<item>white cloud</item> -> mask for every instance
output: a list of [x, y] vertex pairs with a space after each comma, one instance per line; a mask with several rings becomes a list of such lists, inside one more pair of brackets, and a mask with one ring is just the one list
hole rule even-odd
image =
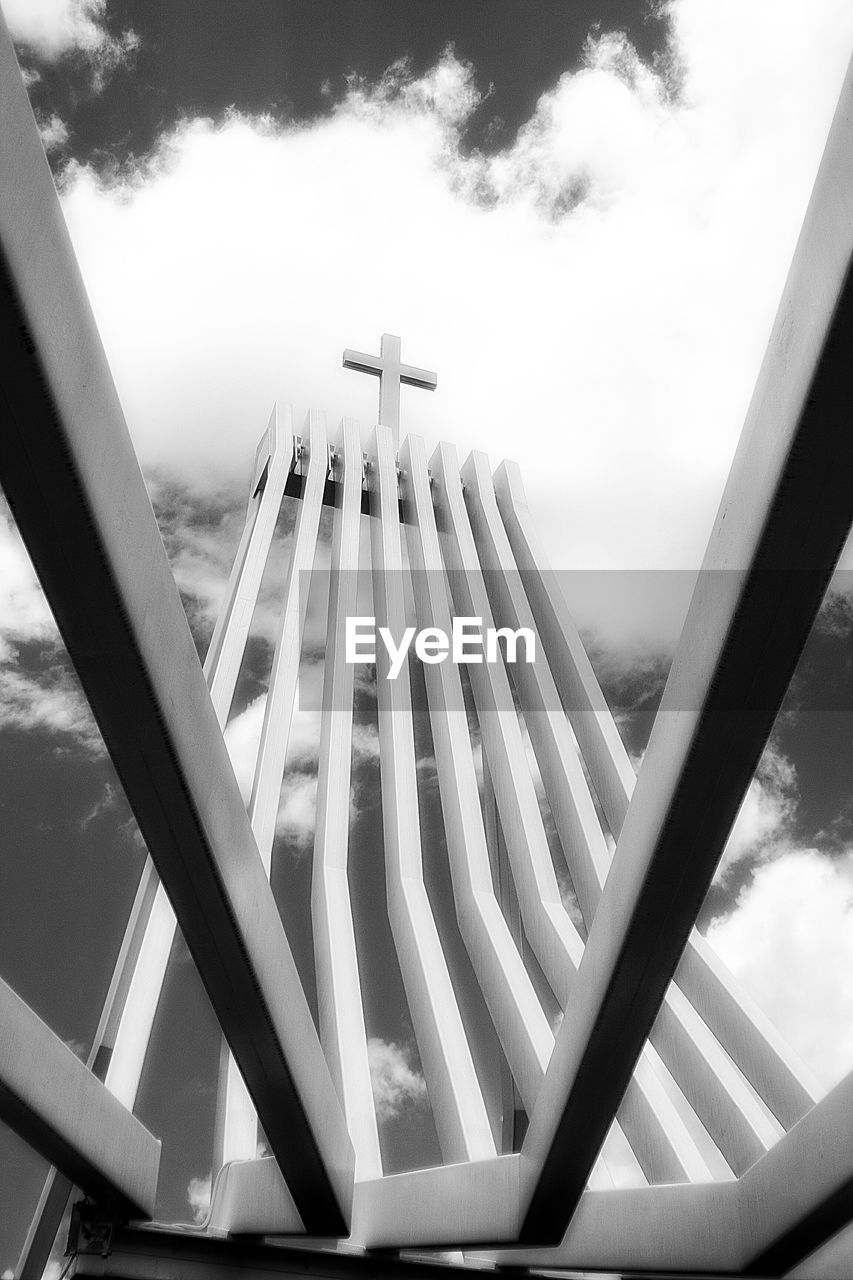
[[771, 745], [765, 750], [755, 774], [749, 785], [726, 845], [714, 879], [723, 882], [734, 866], [746, 860], [767, 859], [785, 850], [784, 841], [796, 808], [798, 795], [795, 769], [790, 761]]
[[2, 1276], [0, 1276], [0, 1280], [14, 1280], [14, 1274], [11, 1269], [7, 1268], [2, 1272]]
[[[300, 850], [307, 850], [313, 842], [316, 812], [317, 766], [319, 756], [320, 724], [319, 703], [312, 699], [311, 708], [307, 710], [296, 708], [292, 721], [276, 828], [277, 835], [286, 839]], [[245, 804], [250, 798], [267, 698], [263, 693], [227, 725], [224, 736], [231, 761]], [[377, 759], [379, 751], [376, 725], [354, 723], [352, 736], [354, 765]], [[351, 790], [351, 814], [358, 809], [358, 789], [354, 781]], [[322, 664], [308, 664], [319, 672]]]
[[733, 913], [712, 921], [707, 933], [709, 942], [827, 1089], [853, 1068], [853, 853], [832, 860], [812, 849], [792, 850], [756, 869], [750, 883], [740, 893]]
[[[247, 708], [227, 724], [224, 736], [235, 773], [245, 801], [249, 799], [266, 705], [267, 695], [263, 694], [251, 702]], [[289, 770], [304, 770], [316, 765], [319, 753], [320, 714], [318, 709], [305, 711], [298, 708], [294, 712], [289, 735], [286, 765]]]
[[99, 92], [109, 75], [118, 67], [129, 62], [139, 46], [139, 36], [129, 27], [118, 35], [112, 35], [104, 24], [107, 0], [2, 0], [2, 9], [13, 40], [24, 47], [25, 53], [45, 62], [54, 62], [73, 53], [81, 57], [87, 62], [93, 88]]
[[0, 669], [0, 727], [28, 730], [47, 730], [52, 733], [65, 735], [90, 754], [100, 755], [105, 753], [105, 748], [87, 702], [79, 687], [63, 666], [47, 667], [36, 676], [4, 664]]
[[[0, 509], [0, 726], [29, 730], [46, 730], [66, 736], [89, 753], [100, 754], [104, 751], [103, 743], [84, 695], [65, 661], [61, 661], [62, 645], [56, 625], [16, 527], [2, 505]], [[34, 643], [43, 646], [39, 665], [31, 667], [20, 662], [20, 647]]]
[[28, 555], [16, 527], [7, 513], [5, 506], [0, 506], [0, 661], [8, 660], [13, 654], [17, 644], [35, 640], [58, 643], [58, 631]]
[[539, 523], [555, 563], [589, 566], [695, 566], [701, 557], [798, 231], [853, 38], [853, 12], [845, 0], [818, 0], [806, 10], [791, 0], [674, 0], [673, 59], [682, 70], [679, 96], [616, 36], [591, 44], [586, 69], [560, 79], [511, 148], [490, 162], [461, 154], [458, 130], [476, 98], [466, 69], [450, 57], [414, 83], [397, 68], [375, 92], [357, 84], [330, 118], [296, 128], [241, 116], [183, 122], [139, 172], [106, 185], [79, 167], [68, 174], [63, 203], [143, 463], [172, 469], [196, 484], [246, 476], [273, 399], [326, 407], [330, 422], [354, 412], [367, 428], [375, 414], [375, 382], [339, 369], [342, 346], [374, 348], [383, 329], [404, 334], [404, 358], [439, 369], [436, 394], [405, 392], [404, 421], [431, 441], [450, 435], [463, 450], [487, 445], [493, 458], [520, 456]]
[[427, 1097], [426, 1085], [422, 1074], [411, 1066], [411, 1051], [404, 1045], [372, 1036], [368, 1042], [368, 1056], [374, 1101], [379, 1122], [394, 1118], [411, 1109], [421, 1109], [426, 1105]]
[[97, 819], [114, 808], [118, 802], [119, 796], [115, 786], [111, 782], [106, 782], [99, 797], [85, 814], [80, 821], [81, 830], [85, 830]]
[[313, 845], [316, 810], [317, 775], [297, 772], [285, 773], [276, 825], [276, 833], [301, 850], [306, 850]]
[[354, 723], [352, 737], [354, 758], [358, 763], [369, 760], [377, 760], [379, 756], [379, 743], [378, 728], [376, 724], [371, 722], [366, 724], [360, 723]]
[[55, 112], [47, 118], [42, 117], [39, 112], [36, 116], [42, 143], [47, 154], [63, 149], [68, 142], [69, 132], [67, 124]]
[[210, 1209], [211, 1189], [211, 1177], [193, 1177], [188, 1184], [187, 1193], [187, 1198], [193, 1217], [194, 1224], [200, 1225], [204, 1223]]
[[245, 711], [231, 720], [225, 728], [224, 739], [244, 802], [248, 804], [251, 793], [252, 785], [266, 702], [266, 695], [262, 695], [249, 704]]

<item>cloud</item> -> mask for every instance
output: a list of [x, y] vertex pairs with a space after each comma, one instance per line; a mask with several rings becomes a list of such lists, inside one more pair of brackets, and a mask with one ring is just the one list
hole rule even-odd
[[367, 430], [376, 413], [375, 382], [339, 368], [343, 345], [373, 349], [384, 329], [404, 334], [403, 358], [438, 368], [436, 394], [405, 391], [404, 424], [433, 441], [449, 435], [463, 451], [486, 444], [493, 458], [520, 456], [537, 520], [556, 565], [694, 567], [701, 559], [802, 218], [853, 37], [853, 13], [845, 0], [817, 0], [806, 13], [791, 0], [677, 0], [669, 6], [672, 75], [642, 64], [623, 37], [609, 33], [589, 43], [584, 68], [563, 76], [541, 100], [514, 144], [491, 159], [465, 153], [459, 141], [476, 98], [471, 71], [450, 53], [419, 79], [398, 64], [375, 87], [355, 82], [330, 116], [298, 126], [232, 112], [217, 121], [187, 119], [137, 169], [105, 178], [74, 164], [65, 171], [63, 204], [138, 449], [146, 467], [167, 468], [195, 486], [244, 483], [272, 400], [294, 401], [298, 422], [309, 405], [324, 406], [333, 425], [343, 413], [358, 415]]
[[85, 697], [65, 666], [49, 665], [36, 675], [4, 665], [0, 667], [0, 728], [12, 728], [22, 730], [46, 730], [52, 733], [65, 735], [81, 748], [92, 755], [104, 755], [105, 748]]
[[2, 8], [11, 36], [28, 57], [47, 63], [74, 56], [86, 63], [92, 89], [99, 93], [108, 78], [118, 67], [129, 64], [140, 45], [138, 34], [129, 27], [117, 35], [110, 33], [104, 22], [107, 5], [106, 0], [2, 0]]
[[80, 820], [80, 828], [85, 831], [97, 818], [113, 809], [119, 801], [119, 795], [115, 787], [111, 782], [105, 783], [100, 796]]
[[101, 755], [105, 749], [91, 711], [67, 660], [56, 625], [16, 527], [3, 504], [0, 508], [0, 728], [47, 731], [64, 736], [90, 754]]
[[69, 140], [69, 130], [67, 125], [58, 114], [53, 113], [47, 118], [36, 111], [36, 118], [42, 142], [46, 153], [63, 150]]
[[244, 802], [248, 804], [251, 795], [252, 785], [266, 702], [265, 693], [253, 701], [244, 711], [229, 722], [224, 731], [224, 739]]
[[187, 1198], [193, 1217], [194, 1224], [202, 1225], [207, 1217], [210, 1208], [211, 1190], [211, 1177], [206, 1177], [193, 1177], [188, 1184], [187, 1193]]
[[376, 1114], [380, 1122], [396, 1118], [408, 1110], [422, 1110], [427, 1102], [427, 1091], [423, 1075], [411, 1066], [411, 1050], [404, 1045], [372, 1036], [368, 1042], [368, 1056]]
[[371, 761], [377, 761], [379, 757], [379, 743], [378, 728], [375, 723], [361, 723], [355, 722], [353, 726], [352, 738], [355, 763], [361, 763]]
[[58, 644], [58, 630], [23, 543], [4, 503], [0, 503], [0, 661], [9, 660], [15, 653], [17, 645], [32, 641], [45, 641]]
[[[301, 851], [307, 850], [313, 843], [316, 809], [317, 773], [320, 739], [320, 713], [318, 700], [311, 698], [308, 711], [297, 707], [292, 720], [276, 828], [277, 833]], [[245, 804], [250, 799], [267, 698], [265, 693], [251, 702], [247, 708], [228, 723], [223, 736]], [[354, 774], [351, 786], [351, 813], [356, 813], [359, 804], [360, 786], [354, 772], [358, 766], [378, 759], [379, 747], [376, 725], [355, 722], [352, 733]], [[315, 675], [322, 672], [322, 663], [302, 664], [315, 669]]]
[[291, 772], [285, 774], [276, 825], [276, 834], [303, 851], [313, 846], [316, 812], [317, 777], [313, 774]]
[[[253, 700], [243, 712], [230, 721], [225, 730], [225, 741], [242, 794], [247, 802], [250, 796], [257, 754], [268, 695], [264, 694]], [[318, 710], [303, 711], [297, 707], [294, 712], [289, 735], [286, 765], [289, 770], [305, 770], [316, 766], [319, 753], [320, 715]]]
[[796, 810], [798, 795], [795, 769], [791, 761], [771, 744], [765, 751], [745, 795], [715, 875], [715, 882], [724, 882], [734, 867], [747, 860], [766, 859], [779, 854], [785, 847], [784, 843]]
[[828, 1089], [853, 1067], [853, 852], [832, 860], [813, 849], [793, 849], [755, 870], [751, 882], [741, 890], [734, 911], [711, 921], [706, 938], [743, 986], [748, 990], [815, 1075]]

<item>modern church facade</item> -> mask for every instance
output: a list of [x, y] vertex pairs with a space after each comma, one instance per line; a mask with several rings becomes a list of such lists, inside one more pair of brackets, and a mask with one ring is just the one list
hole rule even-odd
[[[150, 851], [88, 1062], [82, 1064], [9, 986], [0, 982], [0, 1116], [53, 1165], [21, 1259], [20, 1280], [40, 1278], [69, 1203], [74, 1203], [71, 1274], [145, 1279], [257, 1269], [302, 1274], [432, 1274], [494, 1268], [528, 1272], [827, 1276], [853, 1265], [853, 1076], [825, 1096], [693, 925], [853, 517], [849, 443], [853, 325], [853, 77], [848, 74], [782, 302], [647, 753], [636, 775], [537, 533], [517, 465], [474, 452], [462, 466], [453, 447], [399, 434], [400, 383], [431, 390], [437, 375], [402, 363], [400, 338], [384, 334], [379, 357], [345, 351], [345, 366], [380, 377], [380, 408], [366, 451], [352, 418], [330, 435], [318, 410], [297, 430], [289, 409], [274, 410], [255, 457], [246, 522], [205, 664], [199, 663], [74, 259], [10, 41], [0, 37], [2, 317], [4, 355], [0, 479]], [[355, 688], [362, 664], [375, 666], [386, 908], [444, 1163], [387, 1175], [374, 1106], [347, 857]], [[184, 934], [223, 1033], [210, 1214], [193, 1230], [153, 1224], [160, 1145], [132, 1114], [175, 929]], [[306, 626], [305, 582], [314, 572], [323, 507], [332, 509], [311, 908], [318, 1014], [316, 1027], [269, 885], [273, 845]], [[249, 809], [241, 798], [222, 739], [282, 503], [298, 499]], [[421, 835], [412, 663], [425, 692], [446, 847], [448, 901], [436, 903], [424, 867], [439, 854]], [[484, 1084], [462, 986], [473, 982], [488, 1013], [500, 1069]], [[450, 919], [465, 948], [462, 968], [446, 946]], [[736, 569], [720, 592], [715, 570]]]

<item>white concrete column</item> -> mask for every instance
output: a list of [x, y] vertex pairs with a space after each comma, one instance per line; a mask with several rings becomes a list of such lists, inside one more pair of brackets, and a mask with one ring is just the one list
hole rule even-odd
[[[496, 1154], [491, 1127], [424, 884], [409, 673], [405, 663], [396, 679], [389, 679], [389, 660], [384, 646], [377, 644], [377, 693], [379, 717], [381, 787], [389, 916], [443, 1154], [447, 1162], [481, 1160]], [[376, 626], [388, 628], [398, 643], [406, 626], [404, 573], [399, 516], [397, 470], [391, 430], [380, 425], [374, 436], [368, 470], [371, 510], [372, 567]]]
[[[459, 670], [449, 659], [439, 663], [423, 664], [456, 912], [461, 931], [502, 1046], [526, 1107], [532, 1110], [553, 1046], [553, 1035], [495, 896]], [[449, 635], [452, 623], [422, 439], [409, 435], [401, 452], [406, 527], [418, 628], [437, 627]]]
[[[562, 902], [504, 663], [500, 662], [472, 664], [469, 671], [485, 751], [494, 782], [495, 794], [525, 931], [536, 956], [561, 1005], [565, 1007], [585, 946]], [[677, 1108], [666, 1108], [671, 1127], [665, 1129], [651, 1098], [660, 1096], [660, 1087], [652, 1086], [653, 1065], [632, 1078], [618, 1116], [644, 1174], [655, 1182], [691, 1176], [711, 1177], [708, 1166], [683, 1119], [677, 1119]], [[441, 444], [432, 458], [435, 498], [440, 514], [443, 548], [457, 615], [481, 618], [484, 629], [495, 625], [467, 510], [453, 446]]]
[[312, 916], [321, 1043], [344, 1109], [356, 1159], [356, 1181], [382, 1176], [382, 1165], [367, 1050], [362, 997], [348, 878], [354, 667], [346, 662], [346, 619], [358, 614], [358, 583], [363, 465], [358, 423], [352, 418], [343, 419], [341, 440], [332, 471], [340, 486], [340, 504], [335, 513], [328, 610], [312, 880]]
[[[564, 855], [587, 927], [591, 922], [609, 862], [607, 846], [545, 653], [540, 649], [533, 662], [526, 661], [522, 643], [521, 652], [510, 668]], [[488, 460], [484, 453], [473, 452], [462, 469], [465, 498], [471, 526], [496, 623], [512, 630], [526, 628], [536, 635], [536, 625], [496, 503]]]
[[[300, 459], [305, 480], [294, 530], [289, 563], [283, 587], [278, 637], [273, 659], [249, 812], [252, 828], [266, 869], [269, 874], [282, 781], [296, 696], [305, 613], [300, 607], [301, 592], [305, 590], [304, 574], [309, 574], [313, 567], [323, 496], [329, 465], [324, 414], [311, 410], [308, 415]], [[307, 470], [304, 465], [307, 451]]]
[[226, 724], [253, 615], [293, 456], [292, 410], [290, 404], [283, 407], [280, 420], [278, 406], [274, 405], [267, 429], [257, 448], [245, 526], [230, 575], [226, 594], [205, 659], [205, 669], [212, 699], [221, 726]]
[[[269, 877], [281, 788], [296, 697], [305, 613], [300, 604], [305, 585], [302, 575], [312, 571], [324, 490], [329, 464], [324, 415], [312, 410], [308, 416], [299, 460], [304, 478], [304, 488], [296, 519], [288, 567], [284, 583], [278, 637], [274, 653], [249, 810], [249, 817], [264, 867]], [[214, 1149], [214, 1168], [237, 1159], [253, 1159], [257, 1151], [257, 1119], [244, 1082], [227, 1045], [222, 1048]]]

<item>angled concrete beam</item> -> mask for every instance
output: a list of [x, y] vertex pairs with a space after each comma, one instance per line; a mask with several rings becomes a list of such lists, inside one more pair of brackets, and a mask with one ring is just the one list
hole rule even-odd
[[[174, 937], [177, 920], [149, 856], [146, 861], [87, 1064], [125, 1106], [133, 1109]], [[225, 596], [204, 663], [204, 671], [219, 724], [224, 728], [230, 706], [292, 455], [291, 407], [284, 410], [284, 430], [280, 430], [278, 410], [275, 405], [256, 454], [246, 521]], [[51, 1168], [14, 1272], [19, 1280], [41, 1280], [72, 1189], [71, 1184]], [[222, 1148], [218, 1133], [214, 1139], [214, 1152]]]
[[161, 1145], [14, 991], [0, 979], [0, 1118], [69, 1180], [86, 1191], [115, 1199], [135, 1216], [152, 1217], [154, 1210]]
[[[715, 1162], [719, 1173], [726, 1178], [741, 1173], [781, 1137], [784, 1129], [754, 1094], [684, 995], [674, 986], [668, 990], [650, 1040], [682, 1092], [684, 1121], [692, 1124], [691, 1107], [725, 1159]], [[611, 861], [546, 655], [539, 651], [533, 663], [515, 662], [511, 669], [562, 847], [588, 929], [592, 924]], [[474, 452], [463, 469], [466, 503], [497, 622], [512, 629], [523, 627], [535, 632], [536, 624], [499, 510], [486, 454]], [[659, 1116], [668, 1115], [667, 1127], [682, 1158], [682, 1169], [660, 1160], [651, 1166], [657, 1181], [675, 1181], [684, 1174], [701, 1183], [712, 1178], [709, 1166], [688, 1139], [674, 1140], [680, 1129], [677, 1112], [660, 1080], [660, 1060], [646, 1048], [638, 1063], [638, 1072], [647, 1056], [643, 1078], [657, 1097]], [[558, 657], [570, 660], [571, 650], [565, 640], [557, 649]], [[598, 729], [607, 729], [606, 713], [599, 713], [592, 722]], [[634, 775], [624, 749], [620, 751], [633, 783]], [[611, 745], [610, 760], [617, 766], [619, 758]], [[632, 1101], [629, 1089], [622, 1108]], [[612, 734], [619, 738], [611, 718]], [[588, 717], [580, 722], [589, 728]]]
[[[466, 1245], [513, 1242], [517, 1237], [520, 1165], [518, 1155], [506, 1155], [406, 1172], [356, 1183], [352, 1232], [346, 1247], [388, 1248], [441, 1247], [455, 1248]], [[235, 1163], [229, 1167], [227, 1194], [222, 1195], [216, 1226], [233, 1234], [260, 1235], [287, 1234], [293, 1232], [293, 1210], [279, 1170], [271, 1158]]]
[[525, 1146], [527, 1169], [522, 1239], [545, 1243], [559, 1241], [579, 1200], [589, 1169], [663, 999], [824, 593], [853, 516], [853, 471], [849, 466], [849, 406], [853, 397], [853, 285], [849, 271], [853, 247], [853, 77], [849, 71], [771, 337], [654, 729]]
[[[850, 1144], [853, 1112], [853, 1073], [849, 1074], [738, 1182], [743, 1236], [743, 1256], [741, 1265], [745, 1273], [760, 1276], [781, 1276], [853, 1221], [853, 1148]], [[813, 1271], [812, 1275], [826, 1275], [824, 1271]]]
[[818, 1275], [823, 1280], [848, 1280], [851, 1272], [851, 1260], [853, 1260], [853, 1222], [850, 1222], [838, 1232], [832, 1235], [793, 1268], [786, 1273], [786, 1280], [811, 1280]]
[[728, 1275], [739, 1273], [743, 1255], [743, 1231], [738, 1182], [697, 1184], [674, 1184], [609, 1191], [585, 1191], [563, 1241], [552, 1248], [509, 1247], [469, 1256], [472, 1262], [497, 1264], [500, 1269], [529, 1268], [534, 1275], [540, 1268], [553, 1274], [567, 1270], [572, 1274], [627, 1273], [641, 1275]]
[[70, 1276], [97, 1276], [101, 1280], [160, 1280], [180, 1276], [184, 1280], [225, 1280], [236, 1275], [251, 1277], [255, 1280], [281, 1280], [285, 1276], [300, 1280], [313, 1276], [314, 1280], [458, 1280], [471, 1274], [466, 1267], [450, 1265], [445, 1257], [436, 1260], [402, 1257], [393, 1249], [382, 1255], [342, 1243], [337, 1250], [318, 1248], [314, 1242], [307, 1242], [304, 1247], [294, 1242], [208, 1239], [195, 1233], [180, 1234], [153, 1228], [127, 1227], [113, 1233], [109, 1258], [105, 1261], [97, 1247], [91, 1245], [76, 1256]]
[[76, 263], [53, 184], [7, 34], [0, 29], [0, 116], [3, 120], [0, 196], [0, 349], [0, 480], [141, 829], [216, 1012], [308, 1230], [322, 1235], [346, 1232], [352, 1188], [352, 1153], [340, 1108], [237, 786]]
[[[495, 474], [494, 488], [498, 506], [551, 669], [614, 837], [617, 841], [636, 785], [636, 776], [568, 608], [557, 573], [551, 568], [532, 521], [518, 465], [505, 460]], [[797, 1122], [824, 1092], [764, 1015], [728, 971], [694, 927], [674, 979], [719, 1042], [713, 1054], [719, 1064], [721, 1046], [785, 1130]], [[728, 1125], [734, 1099], [724, 1097], [714, 1112], [716, 1124]], [[693, 1013], [681, 1028], [690, 1039], [705, 1034]], [[652, 1034], [662, 1031], [658, 1024]]]
[[[688, 1108], [693, 1108], [725, 1159], [716, 1165], [725, 1178], [742, 1172], [785, 1132], [777, 1120], [767, 1114], [680, 990], [670, 988], [652, 1032], [652, 1043], [683, 1093], [684, 1122], [692, 1123]], [[537, 651], [535, 663], [514, 662], [512, 673], [563, 851], [587, 926], [591, 928], [611, 861], [547, 657]], [[471, 525], [498, 624], [512, 629], [523, 627], [535, 632], [536, 624], [499, 510], [486, 454], [473, 452], [462, 471]], [[637, 1069], [658, 1100], [656, 1108], [681, 1157], [681, 1167], [665, 1159], [654, 1162], [648, 1171], [656, 1173], [655, 1181], [674, 1181], [687, 1174], [693, 1181], [707, 1181], [714, 1175], [685, 1133], [676, 1139], [683, 1126], [660, 1078], [660, 1060], [645, 1048]], [[600, 713], [591, 720], [596, 729], [606, 730], [608, 713]], [[571, 650], [564, 639], [557, 655], [570, 660]], [[634, 774], [623, 748], [621, 754], [632, 781]], [[607, 754], [615, 767], [619, 760], [613, 747]], [[630, 1089], [622, 1108], [631, 1105]], [[589, 728], [588, 713], [580, 724]], [[619, 738], [611, 718], [612, 735]], [[645, 1125], [652, 1141], [654, 1130]]]
[[[789, 1273], [808, 1277], [850, 1273], [800, 1267], [801, 1260], [837, 1240], [853, 1220], [853, 1159], [850, 1141], [850, 1117], [853, 1112], [853, 1073], [849, 1074], [738, 1181], [584, 1192], [564, 1238], [554, 1248], [528, 1247], [516, 1243], [522, 1156], [502, 1156], [494, 1160], [415, 1171], [359, 1184], [354, 1201], [352, 1245], [382, 1248], [475, 1246], [491, 1239], [495, 1247], [479, 1259], [510, 1268], [699, 1273], [777, 1276]], [[281, 1175], [272, 1159], [232, 1165], [233, 1191], [219, 1225], [234, 1232], [272, 1233], [292, 1231], [293, 1216]]]

